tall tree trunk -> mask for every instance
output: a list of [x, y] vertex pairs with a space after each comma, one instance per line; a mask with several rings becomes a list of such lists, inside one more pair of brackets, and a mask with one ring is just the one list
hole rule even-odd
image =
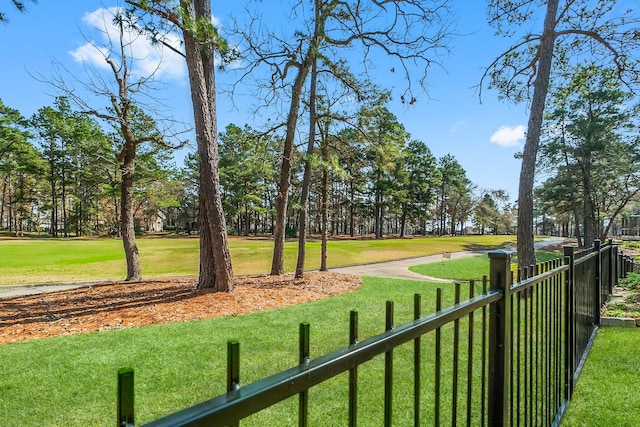
[[0, 200], [0, 228], [4, 228], [4, 221], [5, 203], [7, 195], [7, 185], [8, 177], [5, 177], [3, 180], [2, 192], [2, 196]]
[[57, 211], [58, 207], [57, 205], [56, 188], [55, 181], [53, 178], [53, 172], [51, 175], [51, 199], [52, 203], [51, 214], [51, 220], [50, 231], [51, 237], [57, 237]]
[[454, 207], [450, 215], [450, 234], [455, 237], [456, 233], [457, 209], [458, 208]]
[[546, 96], [548, 91], [555, 39], [555, 27], [559, 0], [548, 0], [543, 32], [538, 51], [539, 58], [527, 131], [526, 140], [523, 153], [519, 185], [517, 229], [517, 243], [518, 265], [522, 268], [536, 263], [533, 230], [533, 188], [535, 172], [535, 166], [541, 131]]
[[440, 197], [439, 218], [440, 222], [439, 220], [440, 225], [439, 226], [438, 235], [440, 236], [444, 235], [445, 231], [445, 205], [444, 201], [445, 193], [445, 184], [443, 183], [441, 187]]
[[[571, 185], [570, 196], [575, 223], [575, 234], [577, 241], [579, 247], [583, 247], [582, 238], [580, 230], [579, 212], [575, 189], [573, 185]], [[570, 165], [568, 154], [566, 150], [563, 150], [563, 153], [565, 162], [565, 166], [569, 169]], [[563, 144], [564, 142], [564, 136], [563, 138]]]
[[328, 229], [328, 171], [326, 165], [324, 165], [322, 173], [322, 180], [321, 187], [322, 185], [321, 218], [321, 228], [322, 232], [321, 245], [321, 258], [320, 271], [328, 271], [327, 258], [328, 249], [327, 251]]
[[405, 229], [407, 214], [407, 203], [402, 203], [402, 212], [400, 220], [400, 233], [399, 238], [403, 238], [405, 234]]
[[123, 152], [122, 176], [121, 189], [121, 218], [122, 240], [124, 248], [127, 267], [127, 272], [126, 281], [132, 281], [141, 280], [142, 276], [140, 259], [135, 236], [133, 198], [133, 188], [135, 165], [135, 145], [126, 142]]
[[349, 211], [349, 231], [350, 237], [354, 237], [355, 227], [354, 222], [355, 224], [355, 208], [354, 204], [355, 196], [355, 192], [353, 182], [354, 181], [350, 180], [349, 185], [350, 190]]
[[249, 236], [251, 228], [251, 211], [249, 203], [245, 204], [244, 227], [244, 233], [242, 233], [246, 236]]
[[65, 181], [66, 179], [64, 169], [62, 170], [61, 191], [61, 199], [62, 213], [63, 233], [64, 237], [68, 237], [68, 223], [67, 214], [66, 191], [66, 185]]
[[[233, 274], [227, 236], [226, 225], [221, 199], [218, 164], [217, 127], [215, 106], [216, 102], [213, 46], [200, 44], [190, 28], [184, 28], [183, 35], [191, 90], [200, 165], [200, 239], [200, 270], [198, 288], [213, 288], [218, 291], [233, 291]], [[186, 16], [211, 23], [210, 0], [181, 0], [180, 4]], [[203, 239], [202, 233], [210, 234]]]
[[[381, 239], [383, 226], [382, 227], [383, 217], [382, 195], [382, 191], [376, 183], [374, 190], [374, 235], [376, 239]], [[379, 184], [382, 178], [382, 173], [379, 168], [376, 173], [376, 180]]]
[[199, 236], [199, 248], [200, 252], [198, 288], [215, 288], [216, 283], [215, 266], [212, 248], [211, 235], [208, 231], [209, 229], [205, 213], [206, 209], [206, 204], [203, 197], [200, 197], [199, 206], [198, 224]]
[[[306, 155], [303, 180], [302, 184], [299, 217], [298, 255], [295, 273], [295, 278], [303, 278], [306, 252], [307, 217], [309, 194], [310, 190], [312, 169], [311, 162], [311, 157], [314, 151], [316, 120], [316, 100], [317, 60], [314, 55], [312, 62], [309, 102], [309, 128], [308, 143]], [[316, 7], [316, 28], [319, 20], [318, 17], [319, 11]]]
[[13, 227], [14, 211], [12, 200], [13, 188], [11, 177], [9, 174], [8, 181], [9, 190], [8, 193], [8, 218], [9, 224], [8, 231], [11, 231], [10, 232], [16, 228]]
[[582, 166], [583, 190], [583, 215], [584, 247], [591, 247], [596, 237], [596, 229], [597, 227], [594, 209], [591, 196], [591, 192], [590, 159], [586, 159], [587, 163]]
[[308, 57], [299, 69], [292, 90], [290, 109], [287, 118], [287, 129], [284, 143], [280, 177], [278, 185], [278, 194], [276, 200], [276, 211], [274, 235], [274, 246], [271, 271], [271, 275], [279, 275], [284, 273], [284, 255], [285, 233], [287, 208], [290, 183], [290, 177], [292, 166], [292, 160], [294, 141], [302, 90], [311, 65]]
[[55, 176], [55, 163], [53, 157], [53, 153], [55, 146], [55, 141], [52, 137], [49, 144], [51, 152], [49, 160], [49, 176], [51, 183], [51, 201], [52, 205], [51, 212], [51, 220], [50, 233], [52, 237], [57, 237], [57, 223], [58, 219], [57, 214], [58, 205], [57, 200], [57, 192]]
[[82, 200], [81, 198], [78, 202], [78, 207], [76, 223], [76, 229], [75, 233], [77, 238], [83, 234], [82, 224], [83, 220], [83, 207]]
[[285, 233], [289, 189], [292, 164], [293, 146], [300, 105], [302, 90], [316, 57], [316, 50], [319, 44], [320, 38], [324, 31], [324, 20], [319, 19], [322, 6], [322, 0], [314, 0], [315, 13], [314, 32], [313, 39], [309, 46], [304, 58], [301, 62], [292, 89], [290, 107], [287, 117], [285, 140], [284, 144], [281, 171], [278, 187], [278, 194], [276, 200], [276, 212], [274, 236], [274, 246], [272, 262], [271, 275], [278, 275], [284, 273], [284, 255]]

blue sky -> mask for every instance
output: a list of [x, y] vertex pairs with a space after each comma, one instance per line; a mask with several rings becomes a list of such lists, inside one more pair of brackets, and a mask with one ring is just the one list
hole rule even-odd
[[[499, 100], [496, 93], [485, 89], [481, 105], [476, 90], [484, 69], [510, 42], [494, 35], [494, 31], [486, 22], [486, 1], [454, 0], [453, 4], [457, 18], [457, 32], [461, 34], [450, 41], [451, 54], [441, 59], [442, 68], [432, 67], [427, 82], [427, 94], [419, 91], [416, 104], [409, 106], [394, 99], [388, 106], [414, 138], [424, 141], [437, 158], [452, 153], [467, 172], [467, 176], [481, 189], [505, 189], [515, 201], [521, 161], [514, 159], [514, 153], [522, 150], [528, 114], [525, 104], [515, 105]], [[2, 5], [10, 20], [8, 24], [0, 26], [0, 51], [2, 55], [0, 86], [0, 98], [9, 107], [17, 109], [27, 118], [44, 106], [50, 105], [58, 93], [54, 88], [38, 79], [51, 79], [57, 62], [76, 76], [83, 77], [86, 68], [95, 67], [95, 56], [85, 47], [88, 39], [102, 42], [104, 36], [95, 27], [103, 26], [98, 10], [124, 4], [117, 1], [72, 0], [68, 1], [41, 0], [36, 4], [28, 4], [28, 12], [21, 14], [11, 8], [10, 1]], [[190, 101], [184, 63], [165, 52], [162, 56], [160, 76], [165, 85], [160, 96], [170, 105], [172, 117], [187, 122], [191, 121]], [[220, 131], [229, 123], [258, 125], [250, 112], [250, 106], [236, 101], [238, 110], [233, 109], [229, 99], [222, 94], [218, 99], [218, 118]], [[157, 64], [158, 55], [141, 40], [136, 43], [136, 52], [144, 52], [145, 60], [137, 65], [142, 71]], [[286, 21], [290, 15], [283, 2], [272, 1], [272, 19]], [[229, 11], [221, 8], [226, 2], [213, 2], [213, 12], [223, 26], [230, 20]], [[389, 81], [377, 82], [383, 86], [394, 87], [401, 83], [391, 80], [396, 74], [388, 74]], [[219, 80], [223, 82], [231, 76], [219, 75]]]

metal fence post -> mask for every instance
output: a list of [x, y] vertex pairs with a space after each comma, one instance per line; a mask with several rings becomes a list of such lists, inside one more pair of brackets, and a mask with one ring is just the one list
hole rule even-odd
[[[384, 426], [387, 427], [391, 426], [392, 418], [393, 388], [393, 350], [390, 350], [385, 353], [385, 361], [384, 400]], [[386, 301], [386, 310], [385, 331], [391, 331], [394, 326], [394, 301]]]
[[616, 251], [617, 247], [613, 244], [613, 240], [609, 238], [608, 243], [608, 249], [609, 253], [608, 262], [608, 267], [609, 277], [607, 278], [608, 284], [608, 295], [611, 295], [616, 279], [615, 268], [614, 263]]
[[[358, 383], [357, 366], [349, 370], [349, 412], [348, 425], [351, 427], [355, 427], [357, 424], [357, 389]], [[353, 309], [350, 313], [349, 343], [349, 346], [355, 346], [358, 342], [358, 312]]]
[[611, 294], [616, 286], [618, 286], [618, 281], [620, 277], [619, 265], [618, 260], [618, 245], [612, 243], [612, 251], [611, 255], [612, 263], [612, 279], [610, 293]]
[[134, 427], [134, 371], [130, 368], [123, 368], [118, 371], [118, 403], [117, 426], [120, 427]]
[[489, 373], [488, 396], [488, 425], [500, 427], [509, 424], [509, 407], [510, 395], [509, 384], [510, 366], [509, 366], [511, 346], [510, 338], [511, 334], [511, 314], [510, 271], [511, 255], [503, 250], [489, 252], [490, 264], [490, 285], [492, 290], [502, 290], [502, 299], [490, 305], [489, 320]]
[[[421, 426], [420, 417], [421, 384], [421, 363], [422, 359], [421, 352], [421, 337], [414, 338], [414, 426]], [[421, 316], [421, 294], [414, 294], [414, 320], [419, 320]]]
[[575, 256], [574, 247], [570, 246], [564, 246], [564, 254], [565, 264], [569, 265], [569, 268], [565, 274], [565, 400], [570, 400], [573, 390], [573, 370], [575, 366], [575, 323], [574, 278], [574, 266]]
[[618, 254], [619, 275], [619, 278], [623, 278], [626, 277], [625, 268], [624, 254], [621, 250]]
[[[308, 365], [310, 358], [310, 325], [307, 321], [300, 324], [299, 335], [299, 363], [302, 365]], [[308, 389], [299, 394], [299, 421], [298, 425], [301, 427], [306, 427], [308, 424]]]
[[[227, 390], [228, 394], [235, 393], [240, 389], [240, 343], [236, 340], [229, 340], [227, 343]], [[233, 427], [239, 427], [239, 422], [230, 426]]]
[[596, 254], [595, 275], [595, 280], [594, 299], [596, 307], [593, 308], [594, 312], [594, 323], [599, 326], [600, 322], [600, 313], [602, 301], [601, 301], [602, 271], [601, 241], [598, 239], [594, 239], [594, 250]]

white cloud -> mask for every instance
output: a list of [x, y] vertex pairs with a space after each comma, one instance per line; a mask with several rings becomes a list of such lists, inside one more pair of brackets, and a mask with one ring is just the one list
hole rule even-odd
[[514, 127], [503, 125], [497, 131], [492, 134], [490, 138], [490, 142], [498, 145], [504, 147], [510, 147], [517, 146], [525, 139], [526, 127], [523, 125], [518, 125]]
[[463, 120], [458, 120], [450, 127], [449, 132], [450, 133], [455, 133], [467, 127], [467, 122]]
[[214, 27], [219, 28], [221, 27], [221, 20], [217, 17], [212, 14], [211, 17], [211, 22]]
[[75, 61], [80, 62], [88, 63], [102, 69], [108, 69], [109, 67], [105, 59], [109, 53], [108, 49], [103, 47], [103, 48], [98, 47], [91, 43], [86, 43], [75, 50], [69, 52]]
[[[125, 29], [123, 37], [126, 54], [129, 58], [131, 67], [130, 71], [135, 76], [149, 76], [153, 73], [157, 79], [166, 76], [173, 78], [180, 78], [186, 75], [186, 66], [184, 58], [166, 47], [152, 45], [146, 37]], [[101, 8], [85, 14], [82, 19], [84, 23], [97, 33], [97, 41], [91, 40], [69, 53], [76, 61], [85, 63], [107, 70], [109, 66], [105, 60], [108, 56], [118, 64], [120, 63], [119, 28], [112, 22], [121, 9], [117, 7]], [[169, 44], [179, 49], [181, 38], [176, 34], [168, 34], [165, 39]]]

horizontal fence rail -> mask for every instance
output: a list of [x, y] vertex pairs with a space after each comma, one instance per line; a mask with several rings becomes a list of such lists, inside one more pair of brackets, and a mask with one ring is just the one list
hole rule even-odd
[[[230, 340], [227, 350], [227, 393], [151, 422], [147, 426], [237, 426], [244, 419], [288, 398], [298, 395], [298, 426], [309, 425], [309, 389], [344, 373], [348, 389], [348, 425], [355, 426], [358, 422], [358, 374], [373, 358], [384, 357], [383, 424], [389, 426], [394, 418], [394, 350], [412, 344], [413, 425], [447, 424], [500, 426], [511, 425], [543, 426], [559, 424], [599, 324], [601, 306], [619, 279], [634, 268], [610, 241], [607, 245], [596, 244], [588, 251], [576, 253], [572, 247], [564, 247], [564, 258], [519, 270], [516, 284], [511, 269], [511, 255], [503, 251], [490, 252], [490, 275], [480, 284], [470, 281], [467, 299], [462, 300], [460, 283], [455, 284], [454, 306], [442, 308], [442, 292], [437, 289], [435, 313], [425, 316], [421, 313], [421, 295], [414, 295], [413, 320], [399, 326], [394, 326], [394, 302], [387, 301], [384, 332], [360, 341], [358, 337], [358, 312], [350, 312], [348, 346], [315, 359], [310, 358], [310, 324], [301, 323], [299, 333], [299, 365], [241, 387], [240, 344]], [[118, 404], [118, 427], [134, 426], [133, 389], [133, 369], [119, 371]], [[425, 350], [432, 350], [433, 372], [424, 372]], [[422, 396], [428, 387], [434, 398], [426, 403]], [[422, 339], [427, 336], [433, 340], [427, 349]], [[451, 360], [442, 357], [444, 351], [451, 355]], [[447, 333], [447, 340], [443, 339], [444, 327]]]
[[454, 321], [458, 320], [472, 312], [500, 299], [501, 295], [500, 291], [492, 290], [482, 295], [463, 302], [440, 312], [388, 330], [383, 333], [269, 377], [151, 423], [147, 426], [179, 426], [196, 425], [195, 421], [203, 422], [207, 426], [224, 426], [236, 423], [244, 418], [276, 403], [305, 391], [316, 385], [342, 373], [357, 367], [377, 356], [382, 355], [405, 343], [409, 342]]

